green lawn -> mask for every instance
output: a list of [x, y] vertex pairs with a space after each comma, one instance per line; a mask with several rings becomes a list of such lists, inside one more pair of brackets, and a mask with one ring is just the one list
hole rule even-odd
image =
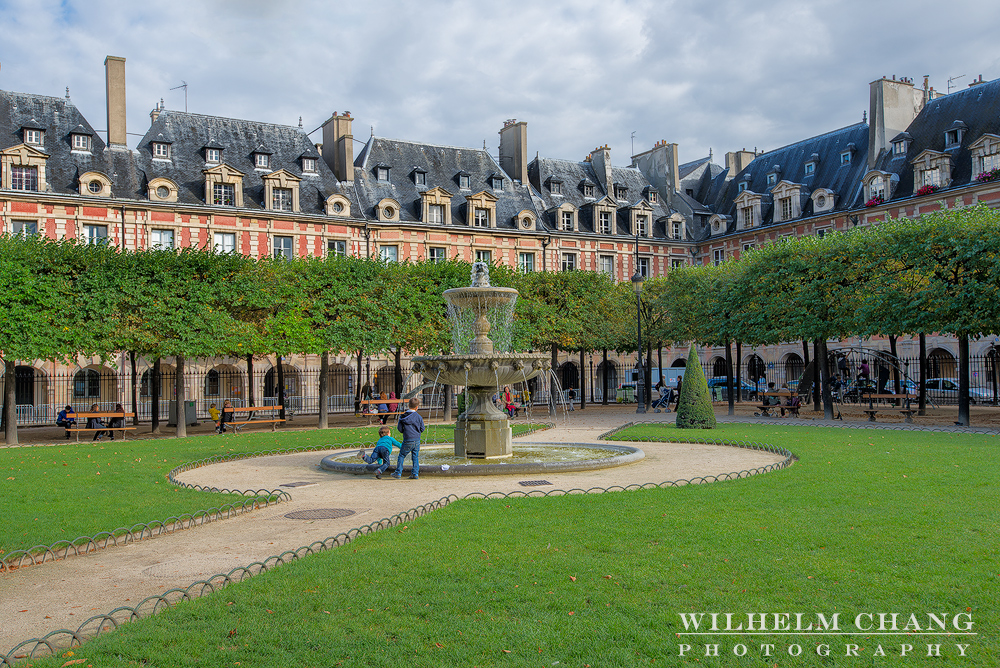
[[[1000, 666], [997, 602], [1000, 598], [997, 501], [1000, 439], [990, 436], [724, 424], [718, 430], [684, 435], [759, 441], [789, 448], [801, 458], [791, 468], [741, 481], [597, 495], [458, 502], [408, 524], [358, 539], [346, 547], [311, 557], [117, 630], [74, 651], [94, 666], [561, 666], [707, 665], [712, 666]], [[766, 613], [840, 614], [840, 630], [852, 630], [857, 614], [916, 613], [925, 625], [927, 612], [948, 616], [969, 611], [978, 636], [801, 636], [683, 637], [679, 613], [702, 612]], [[678, 434], [672, 427], [646, 427], [633, 434], [660, 439]], [[927, 643], [940, 644], [941, 657], [927, 658]], [[38, 666], [62, 665], [65, 657], [33, 662]], [[705, 644], [717, 644], [720, 657], [706, 657]], [[859, 657], [847, 657], [847, 644], [857, 645]], [[678, 657], [681, 643], [693, 646], [685, 658]], [[798, 645], [803, 655], [790, 658], [788, 648]], [[745, 657], [734, 656], [741, 643], [748, 647]], [[969, 644], [963, 658], [954, 644]], [[900, 658], [901, 644], [915, 647]], [[830, 656], [816, 654], [828, 644]]]
[[[137, 523], [163, 519], [243, 500], [240, 496], [207, 493], [170, 485], [166, 477], [169, 471], [182, 464], [211, 457], [293, 448], [348, 447], [355, 444], [370, 445], [377, 437], [378, 427], [363, 428], [249, 433], [236, 436], [206, 435], [182, 439], [73, 443], [49, 447], [0, 448], [0, 558], [14, 551], [129, 527]], [[426, 433], [425, 442], [450, 442], [455, 427], [432, 425]], [[515, 434], [528, 428], [523, 424], [514, 426]]]

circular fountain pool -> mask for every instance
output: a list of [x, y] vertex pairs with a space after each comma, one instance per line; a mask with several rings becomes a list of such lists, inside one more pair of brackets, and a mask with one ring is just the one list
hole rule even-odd
[[[572, 443], [533, 443], [513, 446], [513, 455], [499, 459], [465, 458], [456, 456], [452, 446], [424, 446], [420, 452], [420, 475], [495, 475], [576, 471], [609, 468], [633, 463], [645, 458], [642, 450], [631, 446]], [[357, 456], [358, 450], [326, 456], [320, 464], [323, 469], [334, 472], [358, 474], [371, 473], [375, 467], [364, 463]], [[396, 452], [394, 451], [387, 474], [393, 471], [396, 463]], [[411, 467], [405, 466], [403, 473], [408, 474]]]

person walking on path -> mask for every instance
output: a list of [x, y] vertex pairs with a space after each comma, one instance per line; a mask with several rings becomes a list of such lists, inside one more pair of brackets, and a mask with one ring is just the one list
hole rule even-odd
[[397, 426], [403, 437], [403, 441], [400, 447], [396, 468], [392, 476], [397, 479], [401, 478], [405, 459], [409, 453], [411, 459], [412, 467], [410, 479], [419, 479], [419, 452], [421, 435], [425, 428], [422, 418], [417, 411], [421, 400], [417, 397], [412, 397], [409, 401], [407, 410], [399, 419]]
[[[675, 411], [678, 410], [679, 406], [680, 399], [683, 380], [683, 375], [678, 376], [676, 388], [674, 391], [675, 393], [674, 397], [675, 405]], [[669, 409], [669, 402], [668, 407]]]

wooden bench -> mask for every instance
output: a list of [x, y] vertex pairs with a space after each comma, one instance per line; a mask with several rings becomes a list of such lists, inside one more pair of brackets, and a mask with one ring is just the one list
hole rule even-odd
[[243, 426], [250, 424], [271, 424], [272, 431], [276, 431], [277, 424], [285, 422], [285, 420], [280, 418], [258, 419], [252, 419], [254, 412], [273, 412], [282, 410], [283, 406], [277, 405], [275, 406], [241, 407], [233, 407], [224, 412], [234, 412], [234, 418], [236, 413], [249, 413], [246, 420], [228, 422], [224, 423], [232, 426], [234, 435], [240, 433]]
[[[398, 399], [373, 399], [361, 400], [358, 402], [361, 412], [355, 415], [366, 417], [369, 425], [371, 424], [372, 418], [391, 417], [400, 416], [404, 414], [406, 410], [405, 404], [406, 402], [397, 398]], [[397, 410], [393, 411], [373, 413], [369, 411], [364, 410], [364, 406], [374, 406], [377, 408], [378, 405], [384, 404], [388, 407], [391, 402], [397, 404]]]
[[[794, 406], [781, 404], [760, 404], [761, 414], [762, 417], [777, 417], [770, 412], [779, 409], [787, 410], [792, 417], [799, 417], [799, 405]], [[774, 391], [761, 392], [761, 396], [768, 397], [775, 397], [791, 399], [798, 397], [797, 392], [789, 390], [778, 390]]]
[[903, 401], [905, 406], [900, 412], [904, 414], [906, 422], [913, 422], [912, 417], [913, 411], [909, 410], [909, 406], [911, 399], [916, 399], [917, 395], [867, 392], [861, 394], [862, 399], [867, 398], [869, 402], [869, 409], [861, 409], [868, 417], [868, 421], [873, 422], [877, 421], [876, 417], [879, 409], [875, 408], [874, 401]]
[[[134, 417], [135, 413], [127, 413], [111, 411], [98, 411], [96, 412], [80, 412], [67, 414], [67, 419], [73, 419], [86, 424], [87, 420], [91, 418], [105, 419], [106, 418], [120, 418], [124, 421], [127, 418]], [[136, 426], [121, 426], [115, 427], [106, 426], [99, 428], [71, 427], [65, 430], [70, 433], [76, 433], [76, 439], [79, 443], [80, 432], [107, 432], [122, 431], [122, 440], [125, 440], [126, 431], [136, 430]], [[111, 434], [111, 438], [114, 439], [114, 434]]]

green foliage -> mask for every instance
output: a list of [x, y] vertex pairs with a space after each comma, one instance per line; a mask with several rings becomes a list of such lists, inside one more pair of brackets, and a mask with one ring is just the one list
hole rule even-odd
[[685, 369], [676, 415], [676, 427], [686, 429], [694, 428], [711, 429], [717, 427], [709, 389], [694, 345], [692, 343]]

